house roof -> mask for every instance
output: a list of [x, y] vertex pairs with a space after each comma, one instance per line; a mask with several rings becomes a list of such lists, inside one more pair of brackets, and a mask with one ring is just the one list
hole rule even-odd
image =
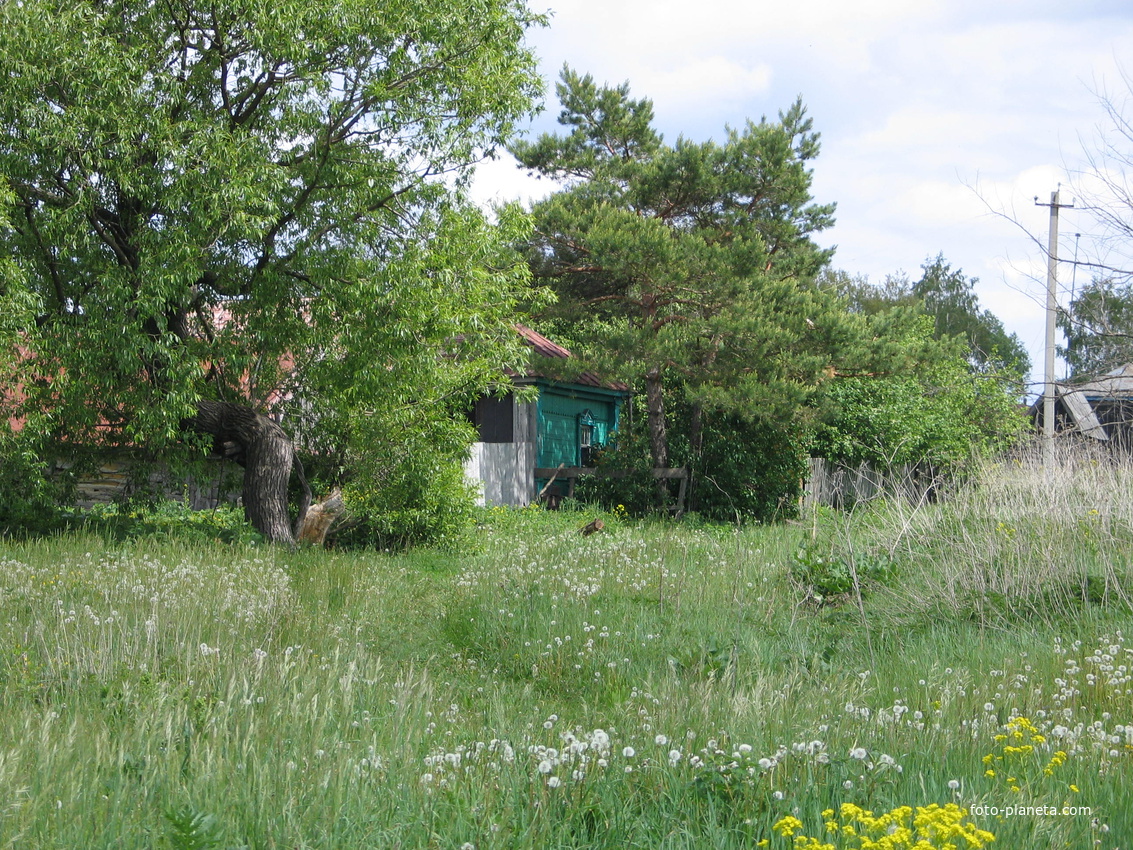
[[1127, 363], [1086, 383], [1060, 387], [1061, 392], [1076, 392], [1084, 394], [1087, 398], [1133, 398], [1133, 363]]
[[[516, 324], [516, 330], [520, 335], [533, 349], [538, 356], [553, 359], [569, 359], [573, 357], [569, 350], [523, 324]], [[623, 393], [629, 393], [630, 389], [627, 384], [616, 381], [605, 381], [594, 372], [586, 371], [574, 376], [566, 383], [570, 383]], [[540, 378], [547, 377], [530, 368], [524, 377], [531, 378]]]
[[[1110, 400], [1133, 400], [1133, 363], [1126, 363], [1093, 379], [1080, 383], [1055, 383], [1055, 398], [1060, 401], [1077, 430], [1086, 435], [1102, 441], [1108, 440], [1109, 436], [1091, 402]], [[1037, 415], [1044, 403], [1041, 395], [1031, 407], [1032, 415]]]

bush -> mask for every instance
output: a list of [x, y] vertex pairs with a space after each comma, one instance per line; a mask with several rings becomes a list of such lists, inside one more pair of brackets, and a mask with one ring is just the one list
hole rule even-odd
[[49, 454], [41, 442], [32, 438], [28, 432], [16, 433], [4, 427], [0, 432], [0, 535], [8, 535], [19, 532], [35, 534], [48, 533], [57, 529], [62, 521], [59, 508], [73, 492], [73, 478], [68, 473], [52, 477], [48, 463], [43, 458]]
[[594, 504], [607, 511], [620, 511], [639, 518], [657, 511], [657, 489], [651, 474], [651, 463], [644, 429], [630, 427], [627, 417], [622, 417], [622, 429], [618, 432], [616, 443], [594, 454], [595, 467], [603, 472], [616, 472], [618, 477], [591, 476], [578, 479], [575, 491], [575, 500], [583, 504]]
[[974, 373], [962, 359], [956, 358], [936, 364], [924, 375], [899, 375], [877, 378], [838, 378], [823, 387], [820, 398], [827, 414], [815, 433], [813, 453], [826, 459], [851, 464], [866, 462], [880, 467], [926, 463], [939, 468], [953, 470], [978, 457], [988, 457], [1018, 442], [1028, 423], [1008, 385], [998, 376]]
[[195, 510], [182, 502], [171, 500], [142, 503], [100, 504], [87, 509], [62, 512], [67, 526], [91, 530], [111, 539], [167, 538], [197, 543], [218, 542], [243, 546], [263, 544], [263, 538], [246, 519], [242, 508], [231, 505], [222, 505], [210, 510]]
[[766, 522], [797, 516], [802, 484], [807, 474], [807, 441], [796, 426], [759, 419], [748, 422], [736, 416], [705, 415], [703, 448], [700, 457], [692, 462], [693, 484], [689, 507], [710, 519], [720, 521], [752, 520]]
[[[685, 506], [686, 512], [714, 522], [770, 521], [796, 516], [802, 484], [807, 473], [806, 436], [795, 424], [784, 425], [764, 419], [746, 420], [739, 417], [710, 412], [704, 413], [703, 438], [700, 454], [693, 458], [688, 424], [691, 418], [686, 405], [670, 404], [669, 444], [672, 467], [688, 466], [692, 473]], [[621, 473], [619, 478], [594, 477], [580, 480], [575, 492], [580, 501], [594, 503], [611, 512], [620, 506], [633, 516], [644, 516], [657, 511], [657, 487], [653, 478], [643, 416], [623, 416], [616, 446], [605, 449], [597, 457], [597, 468]], [[670, 482], [670, 504], [675, 503], [677, 482]]]
[[348, 513], [339, 527], [331, 529], [331, 545], [402, 549], [422, 545], [454, 546], [474, 524], [476, 491], [464, 477], [464, 460], [475, 434], [471, 425], [453, 413], [445, 417], [408, 411], [400, 422], [375, 418], [356, 422], [348, 450], [330, 457], [338, 460], [313, 465], [312, 486], [317, 493], [333, 484], [341, 484]]

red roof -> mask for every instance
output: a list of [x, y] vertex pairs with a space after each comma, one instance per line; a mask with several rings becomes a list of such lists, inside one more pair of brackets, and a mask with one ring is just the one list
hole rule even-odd
[[[561, 359], [569, 359], [573, 356], [568, 349], [550, 340], [527, 326], [520, 324], [516, 324], [516, 330], [520, 335], [534, 350], [537, 355], [548, 358]], [[585, 371], [571, 378], [570, 383], [589, 386], [622, 392], [629, 392], [629, 387], [625, 383], [614, 381], [603, 381], [596, 373]], [[526, 377], [544, 377], [530, 369]]]

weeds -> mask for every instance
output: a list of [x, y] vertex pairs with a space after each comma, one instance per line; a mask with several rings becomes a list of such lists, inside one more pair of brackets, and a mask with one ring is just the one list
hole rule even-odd
[[[611, 514], [601, 535], [577, 534], [592, 514], [484, 511], [475, 546], [462, 555], [421, 550], [408, 555], [297, 551], [156, 537], [116, 540], [89, 534], [0, 544], [0, 843], [16, 846], [224, 848], [381, 846], [467, 848], [676, 846], [858, 848], [897, 834], [940, 847], [947, 828], [994, 847], [1117, 847], [1133, 830], [1133, 795], [1122, 778], [1133, 765], [1133, 622], [1123, 594], [1128, 543], [1112, 538], [1133, 511], [1068, 476], [1073, 493], [1012, 500], [1025, 468], [1007, 465], [950, 503], [907, 508], [891, 504], [793, 526], [731, 528], [638, 524]], [[1009, 807], [1058, 810], [1042, 817], [1003, 815]]]

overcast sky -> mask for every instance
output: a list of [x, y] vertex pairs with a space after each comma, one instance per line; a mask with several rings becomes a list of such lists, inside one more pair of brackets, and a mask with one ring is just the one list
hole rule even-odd
[[[722, 138], [724, 127], [775, 115], [801, 96], [822, 138], [822, 152], [814, 164], [814, 200], [837, 203], [837, 225], [817, 238], [823, 245], [837, 245], [834, 267], [878, 281], [903, 271], [915, 281], [925, 260], [941, 251], [952, 266], [979, 278], [979, 299], [1028, 345], [1038, 381], [1042, 374], [1044, 254], [1023, 231], [988, 210], [1006, 211], [1045, 243], [1049, 212], [1035, 205], [1084, 164], [1083, 149], [1107, 122], [1098, 95], [1127, 95], [1122, 69], [1133, 75], [1133, 3], [1126, 0], [780, 0], [553, 0], [551, 25], [530, 37], [548, 83], [548, 105], [532, 132], [554, 131], [558, 109], [552, 86], [564, 62], [607, 83], [629, 82], [633, 96], [651, 98], [665, 140]], [[548, 191], [548, 183], [530, 181], [509, 160], [482, 166], [476, 190], [483, 197], [532, 199]], [[1060, 255], [1073, 259], [1077, 232], [1084, 252], [1093, 224], [1085, 215], [1062, 211]], [[1060, 273], [1065, 290], [1090, 278], [1067, 263]], [[1062, 203], [1074, 200], [1064, 187]]]

